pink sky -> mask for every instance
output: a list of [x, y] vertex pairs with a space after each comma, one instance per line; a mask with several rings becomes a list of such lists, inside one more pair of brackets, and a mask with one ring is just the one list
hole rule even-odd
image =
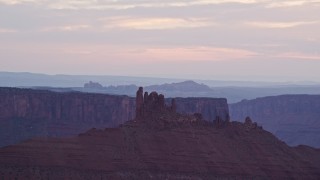
[[0, 0], [0, 71], [10, 71], [37, 72], [51, 74], [79, 74], [118, 75], [210, 79], [288, 81], [302, 80], [313, 81], [319, 81], [320, 70], [320, 0], [281, 0], [277, 1], [267, 0], [213, 0], [147, 1], [143, 0], [101, 1], [85, 0], [81, 1], [39, 0]]

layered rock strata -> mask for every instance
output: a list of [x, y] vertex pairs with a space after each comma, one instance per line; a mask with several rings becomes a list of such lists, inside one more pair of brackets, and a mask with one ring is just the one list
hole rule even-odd
[[112, 179], [207, 179], [315, 179], [320, 179], [320, 150], [302, 146], [294, 148], [288, 146], [270, 133], [260, 128], [255, 128], [250, 118], [245, 119], [247, 123], [229, 122], [228, 126], [218, 128], [212, 123], [202, 120], [200, 114], [188, 115], [179, 114], [164, 105], [162, 96], [152, 93], [147, 96], [147, 100], [143, 99], [143, 105], [141, 109], [137, 108], [137, 112], [143, 112], [133, 120], [127, 122], [119, 128], [108, 128], [103, 130], [93, 129], [73, 138], [57, 138], [35, 139], [16, 145], [0, 149], [0, 178], [5, 179]]
[[[134, 119], [137, 109], [142, 108], [136, 105], [136, 99], [126, 96], [121, 96], [100, 94], [73, 92], [54, 92], [42, 90], [37, 90], [13, 88], [0, 88], [0, 147], [13, 144], [35, 137], [60, 137], [76, 135], [94, 127], [98, 128], [115, 127], [129, 120]], [[163, 107], [171, 108], [171, 111], [178, 112], [184, 114], [189, 114], [200, 113], [205, 120], [212, 122], [218, 117], [224, 121], [228, 118], [228, 107], [226, 99], [204, 98], [177, 98], [175, 99], [164, 99], [165, 105], [160, 105]], [[146, 91], [144, 94], [142, 88], [142, 95], [139, 93], [140, 99], [139, 104], [147, 103], [148, 98], [160, 98], [153, 95], [151, 97]]]
[[259, 98], [252, 100], [246, 100], [230, 105], [230, 113], [233, 120], [243, 121], [248, 116], [249, 116], [263, 126], [263, 128], [273, 133], [279, 138], [292, 146], [303, 144], [315, 147], [320, 148], [320, 95], [284, 95], [280, 96], [274, 96]]

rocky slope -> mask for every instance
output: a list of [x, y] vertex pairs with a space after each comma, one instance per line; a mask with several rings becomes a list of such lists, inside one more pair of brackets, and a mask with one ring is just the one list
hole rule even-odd
[[164, 104], [164, 97], [155, 93], [137, 99], [137, 118], [118, 128], [101, 130], [93, 129], [76, 137], [70, 138], [59, 138], [35, 139], [16, 145], [0, 149], [0, 177], [4, 179], [12, 178], [33, 179], [39, 179], [43, 178], [50, 179], [320, 179], [320, 150], [302, 146], [293, 148], [280, 141], [270, 133], [257, 126], [247, 118], [245, 123], [222, 121], [217, 120], [212, 123], [202, 120], [201, 115], [182, 115], [175, 112], [175, 104], [173, 100], [170, 106]]
[[[0, 88], [0, 147], [7, 145], [14, 144], [33, 137], [58, 137], [76, 135], [94, 127], [98, 128], [115, 127], [125, 122], [134, 118], [135, 114], [135, 99], [127, 96], [121, 96], [89, 93], [69, 92], [54, 92], [42, 90], [38, 90], [11, 88]], [[229, 113], [226, 99], [204, 98], [179, 98], [175, 101], [178, 106], [177, 112], [192, 114], [195, 113], [202, 113], [204, 118], [209, 121], [213, 121], [218, 116], [224, 121]], [[167, 102], [172, 101], [168, 98]]]
[[290, 145], [296, 146], [294, 145], [304, 144], [320, 148], [320, 95], [285, 95], [281, 96], [277, 96], [261, 98], [258, 98], [254, 100], [243, 101], [235, 104], [230, 104], [230, 112], [232, 119], [241, 120], [248, 116], [249, 116], [263, 126], [267, 130], [276, 135], [276, 136]]

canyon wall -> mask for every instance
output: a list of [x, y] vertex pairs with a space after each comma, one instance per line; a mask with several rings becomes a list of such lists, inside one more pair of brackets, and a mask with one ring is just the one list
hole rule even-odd
[[0, 88], [0, 146], [17, 143], [19, 141], [39, 136], [49, 136], [54, 137], [75, 135], [85, 131], [93, 127], [99, 128], [114, 127], [131, 119], [134, 115], [134, 102], [132, 98], [125, 96], [117, 96], [101, 94], [92, 94], [75, 92], [59, 93], [47, 91], [12, 88]]
[[[42, 90], [37, 90], [13, 88], [0, 88], [0, 147], [13, 144], [35, 137], [52, 137], [73, 136], [92, 128], [93, 127], [98, 128], [115, 127], [135, 117], [135, 99], [131, 97], [126, 96], [73, 92], [54, 92]], [[198, 113], [202, 113], [204, 120], [213, 121], [218, 117], [222, 120], [227, 120], [229, 112], [226, 99], [204, 98], [176, 98], [176, 104], [177, 112], [189, 114]], [[171, 103], [172, 99], [166, 99], [166, 101]]]
[[278, 96], [259, 98], [252, 100], [246, 100], [230, 105], [230, 114], [232, 120], [236, 120], [243, 121], [246, 116], [250, 116], [254, 121], [263, 126], [263, 128], [271, 132], [288, 144], [293, 146], [301, 144], [309, 145], [315, 147], [320, 147], [320, 95], [281, 95], [283, 96]]
[[[230, 120], [229, 115], [229, 109], [227, 101], [227, 99], [223, 98], [205, 98], [198, 97], [194, 98], [175, 98], [177, 112], [184, 114], [189, 114], [198, 113], [202, 114], [203, 118], [208, 121], [212, 122], [218, 118], [223, 121], [228, 121]], [[167, 99], [167, 103], [171, 102], [171, 99]]]
[[171, 180], [186, 179], [190, 180], [201, 179], [207, 180], [216, 179], [320, 179], [320, 149], [316, 149], [306, 146], [291, 147], [279, 140], [272, 134], [264, 130], [249, 118], [246, 118], [245, 123], [235, 122], [228, 122], [223, 126], [217, 126], [217, 121], [211, 123], [202, 119], [200, 114], [188, 115], [175, 113], [175, 100], [171, 100], [171, 105], [166, 105], [164, 95], [155, 92], [143, 94], [143, 88], [138, 89], [136, 101], [136, 118], [116, 128], [97, 129], [93, 128], [86, 132], [70, 138], [36, 138], [16, 145], [0, 148], [0, 179], [102, 179], [116, 179], [129, 180], [136, 179]]

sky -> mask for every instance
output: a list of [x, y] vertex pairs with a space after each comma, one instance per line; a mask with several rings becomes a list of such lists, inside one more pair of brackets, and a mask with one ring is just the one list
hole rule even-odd
[[320, 0], [152, 0], [11, 0], [0, 0], [0, 71], [21, 72], [28, 72], [52, 74], [111, 75], [198, 79], [260, 81], [320, 81]]

